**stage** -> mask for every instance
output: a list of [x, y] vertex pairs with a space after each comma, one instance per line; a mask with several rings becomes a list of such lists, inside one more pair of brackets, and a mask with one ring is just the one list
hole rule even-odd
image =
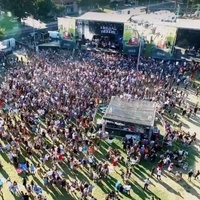
[[124, 136], [128, 134], [135, 134], [140, 135], [140, 139], [141, 138], [151, 139], [152, 133], [152, 128], [154, 127], [154, 123], [156, 114], [156, 107], [155, 103], [150, 101], [130, 100], [123, 98], [113, 96], [104, 114], [103, 118], [105, 121], [103, 129], [104, 129], [110, 133], [120, 136]]
[[108, 52], [109, 50], [115, 52], [120, 52], [125, 54], [138, 55], [139, 50], [140, 38], [138, 31], [136, 29], [135, 24], [130, 21], [132, 15], [124, 15], [117, 13], [105, 13], [91, 12], [87, 12], [81, 16], [74, 18], [70, 17], [62, 18], [58, 18], [58, 24], [61, 42], [61, 47], [66, 48], [75, 48], [82, 49], [84, 46], [84, 50], [88, 49], [98, 49]]

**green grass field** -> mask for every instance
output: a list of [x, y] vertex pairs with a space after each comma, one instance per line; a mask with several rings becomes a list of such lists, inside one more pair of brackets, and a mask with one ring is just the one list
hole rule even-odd
[[[80, 170], [75, 173], [72, 173], [67, 165], [63, 164], [59, 166], [62, 170], [65, 177], [68, 179], [72, 180], [76, 178], [80, 179], [82, 181], [91, 182], [95, 187], [94, 192], [94, 196], [98, 199], [104, 199], [106, 194], [110, 191], [115, 190], [115, 183], [119, 180], [122, 184], [123, 182], [119, 174], [119, 168], [124, 168], [124, 163], [120, 163], [117, 169], [116, 168], [117, 172], [111, 172], [109, 178], [105, 178], [102, 182], [98, 183], [94, 183], [89, 180], [87, 171]], [[148, 163], [143, 163], [134, 169], [134, 174], [132, 178], [129, 182], [131, 184], [132, 188], [131, 196], [125, 195], [120, 194], [122, 199], [147, 199], [153, 194], [159, 194], [159, 191], [155, 190], [154, 191], [144, 192], [142, 188], [144, 179], [149, 175], [149, 168], [153, 165]], [[23, 175], [19, 176], [17, 175], [16, 171], [13, 166], [9, 163], [9, 159], [5, 153], [1, 153], [1, 158], [3, 165], [3, 169], [1, 169], [1, 175], [5, 178], [9, 177], [13, 180], [17, 181], [19, 183], [22, 183], [22, 179]], [[49, 200], [50, 199], [55, 199], [62, 200], [69, 199], [69, 200], [73, 199], [77, 199], [79, 195], [75, 196], [69, 194], [63, 189], [54, 187], [50, 188], [44, 190]], [[95, 153], [95, 158], [102, 161], [106, 160], [104, 156], [109, 145], [105, 142], [102, 142], [100, 150]], [[8, 190], [6, 183], [4, 183], [3, 192], [4, 199], [20, 199], [20, 197], [12, 195]], [[29, 181], [34, 180], [39, 186], [43, 187], [42, 180], [38, 175], [34, 176], [30, 175], [28, 178]], [[122, 148], [120, 140], [115, 140], [111, 146], [120, 150], [125, 158], [124, 152], [120, 149]], [[39, 158], [36, 157], [30, 162], [37, 163]], [[43, 170], [45, 171], [51, 167], [50, 162]], [[20, 184], [19, 187], [22, 190], [24, 190], [23, 186]], [[26, 156], [24, 152], [23, 156]]]
[[[162, 197], [162, 200], [170, 200], [169, 192], [174, 190], [169, 185], [173, 185], [177, 187], [173, 179], [166, 173], [163, 178], [169, 178], [167, 183], [163, 181], [161, 186], [155, 178], [152, 179], [152, 184], [149, 191], [143, 191], [143, 183], [144, 179], [150, 176], [150, 171], [154, 163], [146, 162], [142, 161], [139, 165], [134, 168], [134, 172], [131, 179], [127, 181], [132, 186], [131, 195], [126, 195], [120, 194], [121, 199], [127, 200], [132, 199], [140, 200], [141, 199], [146, 200], [153, 196]], [[106, 194], [110, 191], [115, 190], [115, 183], [119, 180], [122, 184], [123, 182], [119, 173], [119, 169], [124, 168], [124, 164], [122, 161], [116, 169], [117, 170], [112, 172], [108, 178], [103, 179], [103, 182], [95, 183], [88, 179], [88, 171], [79, 170], [75, 173], [72, 173], [67, 164], [63, 164], [59, 165], [60, 169], [62, 170], [65, 177], [70, 180], [77, 178], [82, 181], [91, 182], [95, 186], [93, 195], [99, 200], [104, 200]], [[18, 176], [13, 166], [9, 163], [9, 159], [5, 153], [1, 153], [1, 160], [3, 165], [3, 169], [1, 169], [1, 177], [7, 178], [9, 176], [13, 180], [18, 181], [20, 190], [24, 190], [22, 183], [22, 175]], [[44, 192], [48, 198], [48, 200], [55, 199], [60, 200], [64, 200], [79, 199], [79, 194], [77, 193], [76, 195], [67, 193], [64, 189], [55, 187], [44, 189]], [[98, 160], [105, 161], [105, 155], [109, 145], [106, 141], [102, 141], [100, 150], [95, 152], [95, 158]], [[4, 182], [3, 192], [3, 196], [5, 200], [10, 199], [8, 200], [17, 199], [21, 199], [21, 196], [13, 196], [8, 190], [8, 188]], [[115, 139], [111, 146], [120, 150], [121, 153], [124, 158], [126, 157], [122, 149], [121, 141], [119, 139]], [[34, 180], [39, 186], [43, 187], [42, 180], [38, 175], [34, 176], [30, 175], [28, 178], [29, 181]], [[195, 160], [198, 156], [195, 150], [191, 148], [190, 152], [191, 156], [188, 162], [193, 166]], [[39, 161], [37, 156], [34, 156], [34, 159], [29, 161], [35, 164]], [[51, 166], [49, 162], [42, 171], [47, 171]], [[22, 159], [27, 156], [23, 150]], [[164, 188], [168, 188], [168, 190], [164, 190]], [[180, 146], [178, 143], [176, 145]]]

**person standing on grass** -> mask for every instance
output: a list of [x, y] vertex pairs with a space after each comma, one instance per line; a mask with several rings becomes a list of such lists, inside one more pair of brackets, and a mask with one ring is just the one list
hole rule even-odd
[[173, 173], [174, 163], [170, 163], [168, 167], [168, 171], [171, 173]]
[[35, 173], [35, 168], [33, 164], [31, 164], [30, 167], [30, 171], [33, 176]]
[[195, 180], [198, 179], [198, 178], [200, 174], [200, 170], [198, 170], [194, 177]]
[[148, 190], [148, 186], [150, 185], [150, 181], [148, 177], [147, 179], [145, 179], [144, 184], [144, 188], [142, 189], [147, 190]]
[[156, 167], [154, 165], [151, 170], [151, 176], [154, 176], [155, 171]]
[[27, 189], [27, 180], [24, 176], [23, 179], [23, 181], [22, 181], [25, 188]]
[[157, 179], [161, 180], [161, 173], [162, 173], [160, 168], [157, 168]]
[[23, 199], [24, 200], [29, 200], [29, 195], [26, 193], [25, 193], [22, 195]]
[[192, 168], [188, 173], [188, 180], [191, 181], [191, 178], [193, 175], [194, 174]]

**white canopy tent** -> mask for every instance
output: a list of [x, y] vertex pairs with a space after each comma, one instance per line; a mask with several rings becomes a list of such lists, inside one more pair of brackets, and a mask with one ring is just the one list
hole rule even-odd
[[2, 44], [2, 42], [0, 42], [0, 51], [7, 48], [7, 46]]

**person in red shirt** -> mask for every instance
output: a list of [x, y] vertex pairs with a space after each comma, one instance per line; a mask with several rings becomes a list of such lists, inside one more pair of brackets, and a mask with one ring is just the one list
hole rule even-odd
[[113, 166], [114, 171], [115, 169], [118, 164], [118, 157], [115, 157], [113, 160], [112, 164]]
[[2, 102], [4, 101], [0, 99], [0, 108], [1, 106], [2, 108], [4, 103]]

